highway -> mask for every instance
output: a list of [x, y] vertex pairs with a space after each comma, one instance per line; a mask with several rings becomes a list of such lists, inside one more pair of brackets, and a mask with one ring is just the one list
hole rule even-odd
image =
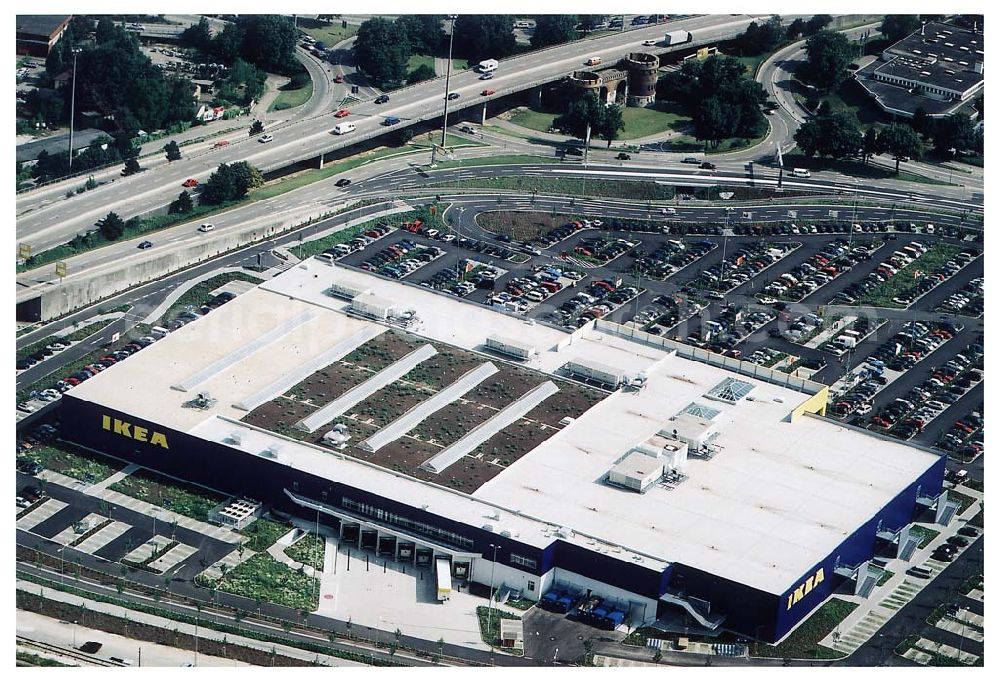
[[[357, 124], [357, 131], [341, 137], [330, 134], [337, 121], [331, 110], [307, 119], [270, 124], [267, 131], [275, 137], [273, 142], [265, 145], [238, 133], [229, 145], [220, 149], [191, 150], [182, 159], [115, 182], [65, 200], [24, 213], [24, 205], [32, 201], [30, 192], [18, 196], [17, 241], [31, 244], [36, 253], [92, 229], [95, 221], [113, 210], [126, 218], [167, 204], [177, 196], [186, 177], [204, 180], [221, 163], [245, 160], [266, 171], [350, 145], [386, 132], [381, 123], [385, 115], [397, 116], [406, 125], [439, 117], [445, 105], [442, 77], [394, 91], [390, 103], [376, 106], [371, 100], [351, 107], [352, 115], [347, 121]], [[587, 58], [597, 56], [610, 63], [639, 48], [645, 39], [661, 40], [664, 30], [685, 29], [693, 31], [697, 42], [713, 42], [741, 33], [751, 21], [765, 17], [716, 15], [645, 27], [601, 37], [572, 42], [504, 60], [496, 77], [487, 83], [471, 70], [452, 75], [451, 90], [462, 97], [449, 103], [449, 111], [481, 105], [492, 99], [552, 81], [583, 67]], [[479, 94], [487, 86], [498, 94], [487, 98]], [[666, 46], [641, 49], [652, 52], [666, 52]]]

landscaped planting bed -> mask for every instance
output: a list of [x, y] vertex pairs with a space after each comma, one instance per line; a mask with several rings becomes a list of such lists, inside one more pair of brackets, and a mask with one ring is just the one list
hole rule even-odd
[[214, 508], [225, 501], [226, 497], [191, 484], [182, 482], [141, 468], [139, 471], [109, 486], [110, 489], [145, 502], [172, 510], [178, 514], [202, 521], [208, 521], [208, 513]]
[[359, 366], [365, 368], [373, 373], [382, 370], [421, 346], [426, 342], [399, 330], [390, 329], [377, 337], [358, 347], [340, 361], [343, 364]]
[[479, 606], [477, 612], [482, 640], [486, 643], [504, 651], [520, 655], [523, 651], [510, 648], [505, 648], [500, 646], [499, 634], [500, 628], [500, 619], [506, 619], [521, 620], [521, 616], [513, 613], [496, 609], [490, 609], [489, 607]]
[[320, 571], [323, 571], [325, 548], [325, 538], [311, 533], [307, 533], [290, 546], [286, 548], [285, 553], [290, 559], [304, 563]]
[[373, 394], [352, 409], [352, 414], [360, 421], [373, 423], [384, 427], [400, 417], [408, 410], [430, 397], [433, 392], [419, 388], [415, 385], [411, 384], [394, 383]]
[[22, 457], [37, 463], [42, 467], [88, 483], [94, 483], [104, 480], [123, 467], [124, 463], [99, 454], [93, 453], [64, 442], [55, 442], [35, 446], [21, 453]]
[[401, 382], [409, 382], [415, 384], [419, 388], [424, 388], [434, 391], [438, 391], [450, 384], [466, 373], [487, 361], [483, 358], [461, 350], [446, 347], [438, 349], [438, 354], [422, 362], [407, 374], [401, 378]]
[[259, 518], [244, 528], [241, 533], [247, 537], [245, 544], [248, 549], [258, 552], [264, 552], [280, 538], [292, 529], [291, 525], [262, 518]]
[[559, 388], [559, 392], [549, 397], [525, 415], [526, 419], [546, 424], [554, 428], [559, 428], [559, 423], [565, 416], [576, 419], [607, 396], [604, 392], [594, 389], [563, 381], [554, 381]]
[[554, 214], [543, 212], [528, 212], [512, 211], [510, 212], [498, 212], [480, 213], [475, 218], [476, 222], [484, 229], [495, 234], [505, 234], [518, 241], [531, 241], [557, 228], [561, 227], [579, 218], [562, 214]]
[[858, 304], [899, 308], [905, 308], [892, 300], [901, 293], [913, 287], [915, 283], [914, 273], [918, 270], [925, 274], [933, 273], [942, 265], [964, 250], [964, 247], [942, 242], [937, 242], [928, 246], [928, 251], [862, 297]]
[[450, 445], [476, 427], [495, 415], [496, 410], [482, 404], [459, 399], [434, 413], [419, 424], [411, 431], [411, 435], [421, 440], [430, 441], [443, 447]]
[[318, 607], [319, 593], [319, 581], [295, 570], [276, 560], [266, 553], [261, 553], [238, 565], [215, 583], [214, 587], [218, 590], [296, 609], [306, 609], [313, 612]]
[[786, 657], [796, 659], [800, 658], [823, 659], [838, 659], [844, 656], [841, 652], [817, 644], [832, 631], [857, 608], [857, 604], [837, 599], [831, 599], [796, 628], [781, 644], [774, 646], [761, 643], [752, 643], [751, 648], [751, 656], [779, 658]]
[[939, 531], [931, 529], [921, 525], [913, 525], [911, 528], [911, 534], [921, 538], [918, 548], [924, 548], [938, 536], [941, 535]]

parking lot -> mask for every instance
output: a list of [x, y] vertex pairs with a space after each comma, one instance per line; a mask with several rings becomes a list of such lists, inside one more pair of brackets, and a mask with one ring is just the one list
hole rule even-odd
[[[452, 293], [522, 313], [546, 323], [572, 329], [598, 316], [736, 357], [757, 359], [788, 371], [811, 373], [816, 380], [832, 385], [894, 340], [906, 339], [906, 324], [928, 326], [928, 335], [955, 336], [952, 353], [977, 342], [981, 324], [961, 322], [981, 316], [982, 255], [979, 246], [912, 225], [859, 224], [813, 225], [776, 224], [760, 228], [740, 224], [724, 231], [716, 225], [660, 225], [645, 220], [631, 226], [613, 219], [572, 221], [524, 243], [506, 242], [532, 258], [527, 264], [483, 260], [495, 268], [502, 262], [505, 273]], [[982, 382], [974, 382], [958, 395], [938, 394], [935, 414], [925, 414], [916, 434], [902, 426], [892, 435], [971, 454], [970, 439], [940, 441], [950, 424], [971, 412], [982, 399]], [[872, 398], [870, 410], [834, 416], [863, 424], [896, 398], [914, 389], [924, 378], [909, 373], [923, 357], [932, 356], [919, 367], [934, 368], [952, 359], [924, 342], [898, 349], [901, 379], [894, 390]], [[824, 311], [826, 307], [867, 300], [871, 305], [850, 313]], [[941, 319], [950, 312], [962, 315], [960, 320]], [[464, 256], [459, 249], [454, 255], [456, 266]], [[621, 291], [612, 300], [608, 286]]]

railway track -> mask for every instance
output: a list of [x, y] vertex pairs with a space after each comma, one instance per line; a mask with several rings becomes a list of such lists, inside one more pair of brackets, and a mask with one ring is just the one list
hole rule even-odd
[[117, 667], [126, 665], [109, 661], [96, 656], [81, 652], [78, 650], [71, 648], [57, 646], [28, 638], [18, 635], [16, 640], [18, 645], [22, 645], [33, 650], [54, 654], [74, 659], [88, 665], [108, 667]]

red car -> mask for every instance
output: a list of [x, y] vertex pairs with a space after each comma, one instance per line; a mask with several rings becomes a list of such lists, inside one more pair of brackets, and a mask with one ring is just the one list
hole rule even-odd
[[340, 74], [335, 77], [334, 82], [340, 84], [340, 83], [344, 83], [345, 79], [343, 74]]
[[193, 188], [198, 186], [199, 182], [197, 179], [189, 178], [182, 183], [182, 186], [188, 188]]
[[340, 109], [333, 115], [337, 118], [344, 118], [346, 117], [350, 114], [349, 110], [345, 109]]
[[484, 89], [481, 93], [482, 96], [489, 96], [494, 95], [496, 91], [492, 89]]
[[213, 148], [218, 148], [226, 146], [229, 144], [229, 140], [221, 140], [214, 143]]

